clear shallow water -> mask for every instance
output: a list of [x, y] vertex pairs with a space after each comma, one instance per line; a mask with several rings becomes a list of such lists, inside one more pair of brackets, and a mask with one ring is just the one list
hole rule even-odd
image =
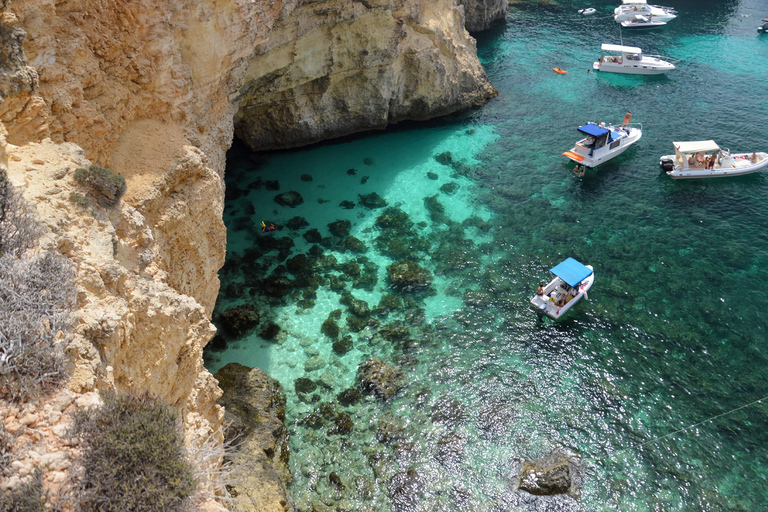
[[[294, 480], [291, 490], [301, 511], [321, 502], [348, 510], [393, 510], [393, 474], [414, 468], [423, 483], [422, 496], [399, 510], [758, 510], [768, 508], [766, 404], [760, 403], [679, 433], [674, 432], [768, 395], [765, 374], [768, 345], [761, 287], [768, 277], [768, 182], [764, 173], [724, 180], [673, 181], [659, 171], [658, 156], [671, 152], [671, 140], [713, 139], [736, 152], [768, 148], [768, 93], [768, 36], [757, 36], [756, 27], [766, 8], [761, 2], [670, 2], [680, 15], [661, 30], [623, 34], [624, 43], [682, 60], [677, 70], [664, 77], [631, 77], [587, 73], [603, 42], [619, 43], [618, 25], [608, 18], [613, 4], [594, 2], [599, 14], [583, 18], [574, 11], [587, 5], [563, 1], [544, 7], [523, 5], [511, 10], [506, 23], [478, 38], [479, 55], [500, 95], [482, 109], [445, 119], [296, 151], [253, 157], [233, 149], [228, 174], [229, 255], [218, 310], [250, 302], [284, 330], [275, 341], [264, 341], [256, 332], [207, 357], [212, 372], [231, 361], [260, 367], [282, 382], [287, 394]], [[329, 277], [343, 275], [340, 264], [356, 261], [376, 276], [376, 285], [365, 289], [346, 281], [345, 289], [374, 308], [389, 290], [385, 266], [394, 261], [375, 222], [382, 210], [338, 205], [374, 191], [403, 210], [414, 223], [413, 235], [404, 230], [402, 239], [415, 247], [412, 257], [435, 275], [433, 295], [406, 295], [402, 308], [372, 317], [381, 324], [350, 333], [346, 319], [351, 316]], [[283, 263], [313, 247], [301, 236], [313, 227], [328, 238], [328, 222], [350, 220], [350, 233], [368, 246], [364, 255], [341, 250], [326, 239], [324, 255], [335, 255], [339, 265], [319, 274], [323, 278], [314, 294], [301, 290], [281, 300], [260, 296], [253, 275], [276, 279]], [[578, 179], [562, 154], [577, 138], [575, 127], [587, 121], [619, 121], [627, 109], [644, 128], [643, 138], [623, 155]], [[534, 288], [551, 267], [569, 255], [596, 267], [596, 281], [589, 297], [559, 323], [539, 322], [526, 304]], [[540, 498], [513, 491], [518, 458], [543, 456], [558, 447], [573, 450], [582, 458], [583, 481], [579, 497]], [[408, 375], [408, 385], [388, 403], [369, 397], [352, 406], [339, 405], [336, 394], [354, 385], [358, 364], [373, 356], [398, 364]], [[320, 326], [338, 308], [341, 333], [351, 335], [354, 348], [341, 356]], [[266, 250], [258, 226], [262, 219], [283, 226], [269, 237], [291, 239], [295, 245], [281, 253]], [[294, 380], [303, 376], [323, 383], [304, 402], [294, 390]], [[293, 209], [277, 205], [272, 197], [289, 189], [300, 192], [305, 202]], [[328, 433], [341, 411], [355, 423], [351, 434]], [[394, 327], [408, 327], [408, 343], [383, 336]], [[256, 187], [258, 179], [279, 181], [279, 192]], [[294, 231], [284, 225], [296, 215], [310, 224]], [[429, 209], [423, 199], [435, 196], [445, 215]], [[306, 372], [304, 363], [319, 356], [324, 365]], [[455, 165], [441, 164], [435, 157], [448, 151]], [[328, 482], [331, 471], [339, 475], [344, 491]], [[332, 419], [306, 422], [314, 411]], [[261, 258], [246, 252], [262, 241]], [[555, 66], [569, 70], [566, 76], [551, 72]]]

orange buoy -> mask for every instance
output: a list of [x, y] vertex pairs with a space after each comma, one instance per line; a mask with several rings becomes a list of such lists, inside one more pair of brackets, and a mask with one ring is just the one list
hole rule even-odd
[[556, 68], [552, 68], [553, 70], [554, 71], [561, 74], [565, 74], [568, 72], [559, 68], [555, 67]]

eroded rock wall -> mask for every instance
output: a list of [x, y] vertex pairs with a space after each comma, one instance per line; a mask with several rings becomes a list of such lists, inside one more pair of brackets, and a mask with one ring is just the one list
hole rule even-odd
[[494, 21], [504, 19], [508, 10], [509, 0], [459, 0], [459, 3], [464, 6], [466, 20], [465, 25], [466, 29], [471, 32], [477, 32], [487, 30]]
[[477, 58], [475, 42], [464, 28], [464, 9], [453, 0], [373, 0], [365, 2], [329, 1], [304, 2], [293, 10], [285, 9], [266, 42], [257, 46], [236, 98], [240, 106], [236, 119], [237, 134], [254, 150], [296, 147], [361, 131], [380, 129], [403, 120], [425, 120], [480, 104], [496, 94]]

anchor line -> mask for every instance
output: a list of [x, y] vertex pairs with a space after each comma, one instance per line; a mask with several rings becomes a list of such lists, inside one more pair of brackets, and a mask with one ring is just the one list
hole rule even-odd
[[762, 398], [741, 406], [722, 413], [711, 417], [699, 422], [656, 438], [640, 444], [641, 447], [651, 443], [653, 443], [679, 433], [684, 432], [698, 426], [716, 419], [730, 414], [768, 399], [768, 396]]

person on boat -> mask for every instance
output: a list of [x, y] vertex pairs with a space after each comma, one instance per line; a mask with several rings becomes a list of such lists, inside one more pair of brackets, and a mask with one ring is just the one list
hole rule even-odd
[[536, 295], [540, 296], [544, 294], [544, 284], [545, 283], [541, 282], [537, 289]]
[[556, 302], [556, 306], [561, 307], [565, 305], [566, 303], [566, 295], [564, 294], [562, 294], [558, 300]]
[[623, 121], [621, 127], [622, 128], [628, 127], [631, 122], [632, 118], [632, 112], [630, 111], [624, 116]]
[[715, 162], [716, 158], [716, 152], [712, 152], [714, 153], [707, 159], [705, 166], [705, 169], [713, 169], [714, 167]]
[[757, 159], [756, 152], [754, 152], [750, 155], [749, 159], [752, 164], [756, 163]]
[[706, 162], [704, 155], [702, 152], [697, 152], [695, 156], [695, 161], [697, 166], [699, 165], [703, 167], [705, 167], [704, 166]]

